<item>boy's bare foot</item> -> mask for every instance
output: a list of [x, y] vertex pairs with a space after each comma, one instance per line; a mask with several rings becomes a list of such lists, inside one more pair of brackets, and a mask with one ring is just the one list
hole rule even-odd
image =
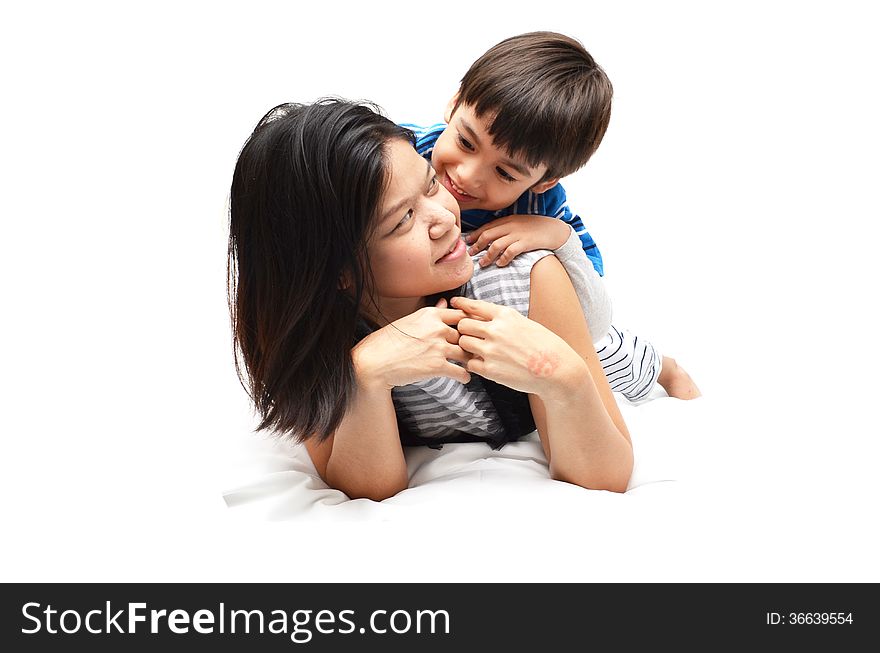
[[661, 373], [657, 381], [664, 389], [669, 396], [685, 400], [694, 399], [701, 396], [701, 393], [689, 375], [674, 359], [664, 356], [662, 361]]

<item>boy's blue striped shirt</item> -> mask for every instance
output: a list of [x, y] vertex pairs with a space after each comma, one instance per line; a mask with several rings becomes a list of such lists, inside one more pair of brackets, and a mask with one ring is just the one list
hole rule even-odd
[[[539, 215], [561, 219], [572, 227], [580, 238], [585, 253], [600, 276], [604, 276], [604, 268], [601, 254], [595, 242], [584, 226], [580, 217], [572, 212], [568, 206], [565, 191], [561, 184], [557, 184], [552, 188], [541, 194], [526, 191], [510, 206], [497, 211], [475, 210], [466, 210], [461, 213], [463, 226], [471, 231], [497, 218], [517, 214]], [[444, 123], [439, 123], [426, 128], [417, 125], [404, 123], [400, 125], [414, 131], [416, 138], [415, 146], [419, 154], [429, 160], [435, 144], [439, 136], [448, 126]]]

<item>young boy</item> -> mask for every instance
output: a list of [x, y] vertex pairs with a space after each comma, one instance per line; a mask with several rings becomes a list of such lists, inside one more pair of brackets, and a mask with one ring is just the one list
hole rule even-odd
[[[609, 121], [613, 88], [605, 74], [579, 42], [556, 32], [534, 32], [508, 38], [490, 49], [470, 67], [445, 112], [443, 123], [427, 128], [405, 125], [416, 132], [418, 152], [430, 160], [441, 182], [457, 200], [462, 210], [462, 228], [473, 230], [468, 240], [471, 255], [487, 250], [479, 265], [507, 265], [516, 255], [537, 249], [561, 249], [573, 232], [579, 237], [582, 249], [600, 277], [604, 274], [602, 255], [579, 217], [570, 210], [560, 179], [583, 167], [599, 146]], [[614, 325], [595, 346], [612, 389], [633, 401], [644, 399], [658, 381], [672, 398], [693, 399], [701, 394], [687, 373], [671, 358], [660, 356], [650, 342]]]

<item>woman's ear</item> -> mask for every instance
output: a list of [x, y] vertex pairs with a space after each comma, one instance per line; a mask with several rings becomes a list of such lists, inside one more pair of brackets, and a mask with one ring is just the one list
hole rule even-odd
[[555, 186], [559, 183], [559, 178], [553, 178], [548, 180], [538, 183], [531, 187], [529, 190], [534, 193], [539, 194], [543, 193], [549, 190]]
[[447, 105], [446, 109], [444, 113], [444, 122], [449, 123], [451, 122], [451, 119], [459, 99], [459, 92], [456, 92], [451, 99]]
[[341, 273], [338, 282], [338, 289], [343, 291], [347, 291], [351, 288], [352, 284], [352, 276], [350, 272], [346, 270]]

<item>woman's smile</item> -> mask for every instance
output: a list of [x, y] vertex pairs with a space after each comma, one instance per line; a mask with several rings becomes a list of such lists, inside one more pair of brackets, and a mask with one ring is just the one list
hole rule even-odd
[[459, 287], [467, 282], [473, 274], [473, 262], [461, 237], [460, 210], [456, 201], [427, 162], [416, 151], [410, 142], [396, 138], [387, 146], [390, 175], [378, 215], [391, 216], [389, 222], [398, 221], [397, 216], [405, 212], [408, 217], [399, 229], [371, 240], [368, 251], [372, 273], [373, 291], [382, 313], [389, 315], [393, 312], [391, 305], [383, 306], [384, 301], [408, 299], [416, 306], [425, 297]]
[[460, 234], [459, 234], [452, 246], [445, 255], [438, 259], [435, 263], [439, 264], [456, 261], [464, 255], [466, 251], [466, 246]]

